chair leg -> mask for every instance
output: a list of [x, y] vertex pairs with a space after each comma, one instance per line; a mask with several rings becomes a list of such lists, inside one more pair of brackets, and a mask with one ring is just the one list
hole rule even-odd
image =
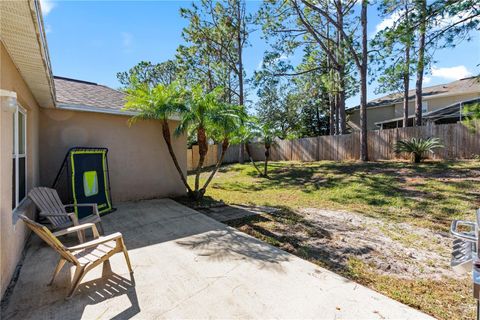
[[133, 273], [133, 271], [129, 257], [127, 249], [124, 243], [123, 239], [120, 239], [122, 250], [124, 254], [127, 265], [130, 273]]
[[67, 299], [71, 299], [74, 294], [84, 276], [86, 272], [85, 271], [85, 267], [77, 266], [76, 268], [72, 282], [71, 288], [69, 294], [67, 295]]
[[63, 267], [65, 265], [66, 261], [65, 259], [61, 258], [60, 259], [55, 269], [52, 277], [50, 282], [48, 284], [49, 286], [52, 285], [56, 277]]

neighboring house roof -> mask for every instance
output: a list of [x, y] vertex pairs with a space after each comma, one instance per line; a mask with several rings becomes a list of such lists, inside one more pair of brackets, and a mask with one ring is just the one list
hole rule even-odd
[[[422, 97], [427, 100], [434, 97], [456, 95], [472, 93], [480, 93], [480, 79], [477, 77], [470, 77], [444, 84], [428, 87], [424, 87], [422, 93]], [[389, 106], [403, 101], [403, 93], [394, 93], [369, 101], [366, 108], [385, 106]], [[415, 99], [415, 89], [409, 90], [409, 100]], [[359, 105], [349, 109], [348, 111], [359, 109]]]
[[54, 76], [57, 103], [59, 108], [64, 109], [68, 109], [84, 111], [90, 111], [106, 113], [116, 113], [127, 114], [132, 112], [121, 111], [126, 101], [124, 93], [106, 86], [91, 82], [56, 76]]
[[0, 1], [0, 10], [1, 14], [0, 25], [1, 40], [22, 77], [40, 106], [45, 107], [55, 107], [55, 91], [51, 69], [46, 38], [43, 26], [42, 14], [38, 0], [28, 0], [26, 1]]

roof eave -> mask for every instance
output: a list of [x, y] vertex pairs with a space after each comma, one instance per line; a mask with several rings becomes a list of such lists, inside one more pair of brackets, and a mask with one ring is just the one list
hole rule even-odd
[[28, 0], [26, 1], [0, 1], [0, 9], [2, 12], [2, 19], [0, 19], [1, 33], [1, 40], [5, 47], [15, 66], [33, 95], [39, 106], [44, 107], [51, 108], [55, 107], [56, 102], [55, 97], [55, 91], [48, 52], [40, 5], [38, 0]]
[[[138, 112], [126, 110], [109, 108], [104, 108], [92, 106], [84, 105], [72, 104], [57, 102], [57, 109], [64, 110], [84, 112], [89, 112], [105, 114], [124, 116], [133, 116], [138, 115]], [[179, 115], [172, 115], [168, 120], [178, 121], [181, 119]]]

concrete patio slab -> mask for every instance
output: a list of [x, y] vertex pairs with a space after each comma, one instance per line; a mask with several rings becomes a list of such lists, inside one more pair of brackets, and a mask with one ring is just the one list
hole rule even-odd
[[118, 211], [103, 217], [106, 234], [118, 231], [123, 232], [134, 269], [134, 276], [129, 275], [122, 255], [116, 255], [111, 260], [111, 269], [99, 267], [88, 275], [72, 300], [65, 300], [72, 271], [66, 267], [51, 288], [46, 285], [58, 258], [55, 253], [35, 236], [31, 240], [19, 278], [6, 308], [2, 312], [2, 319], [93, 319], [234, 318], [263, 318], [372, 319], [430, 319], [430, 317], [340, 276], [235, 230], [204, 215], [168, 199], [118, 204]]

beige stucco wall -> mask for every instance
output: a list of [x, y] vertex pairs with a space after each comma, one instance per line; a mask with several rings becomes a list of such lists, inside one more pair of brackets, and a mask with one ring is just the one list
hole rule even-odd
[[[375, 107], [367, 109], [367, 118], [368, 130], [379, 129], [374, 123], [403, 116], [403, 103], [401, 102], [394, 105], [379, 107]], [[423, 100], [427, 103], [427, 112], [434, 111], [443, 108], [460, 101], [469, 100], [480, 97], [480, 92], [478, 93], [470, 93], [466, 94], [431, 98]], [[359, 110], [355, 110], [347, 113], [349, 114], [349, 125], [355, 130], [360, 130], [359, 123]], [[415, 101], [409, 101], [409, 113], [410, 115], [414, 114], [415, 105]]]
[[[395, 117], [395, 109], [393, 105], [379, 108], [367, 108], [367, 130], [371, 130], [376, 129], [375, 122], [376, 122]], [[360, 130], [360, 110], [355, 110], [350, 112], [349, 113], [348, 118], [349, 124], [353, 130]]]
[[[423, 101], [427, 103], [427, 112], [434, 111], [451, 105], [460, 101], [464, 101], [474, 99], [480, 97], [480, 92], [476, 93], [472, 93], [459, 95], [448, 96], [442, 97], [434, 97]], [[395, 117], [399, 117], [403, 116], [403, 103], [396, 103], [395, 106]], [[409, 101], [409, 113], [410, 115], [414, 114], [415, 106], [415, 101]], [[389, 118], [383, 119], [388, 120]]]
[[[4, 105], [0, 112], [0, 139], [1, 145], [0, 168], [0, 265], [1, 272], [0, 279], [0, 294], [3, 295], [21, 255], [28, 233], [23, 223], [19, 222], [16, 214], [21, 213], [31, 216], [35, 213], [33, 204], [27, 201], [13, 213], [12, 208], [12, 163], [13, 141], [13, 113], [4, 110]], [[39, 148], [38, 132], [39, 128], [39, 107], [32, 94], [11, 59], [4, 45], [0, 41], [0, 89], [16, 92], [18, 103], [27, 110], [27, 191], [39, 184], [39, 158], [38, 154]]]
[[[105, 147], [109, 148], [108, 157], [112, 196], [113, 202], [119, 201], [143, 199], [181, 195], [185, 193], [185, 189], [173, 164], [162, 136], [160, 123], [156, 121], [139, 121], [129, 127], [127, 121], [127, 116], [53, 109], [42, 109], [40, 119], [40, 142], [41, 150], [40, 154], [41, 180], [42, 185], [51, 185], [69, 148], [77, 146]], [[173, 144], [180, 166], [186, 170], [186, 137], [172, 138]], [[177, 123], [171, 120], [170, 125], [172, 132]]]

